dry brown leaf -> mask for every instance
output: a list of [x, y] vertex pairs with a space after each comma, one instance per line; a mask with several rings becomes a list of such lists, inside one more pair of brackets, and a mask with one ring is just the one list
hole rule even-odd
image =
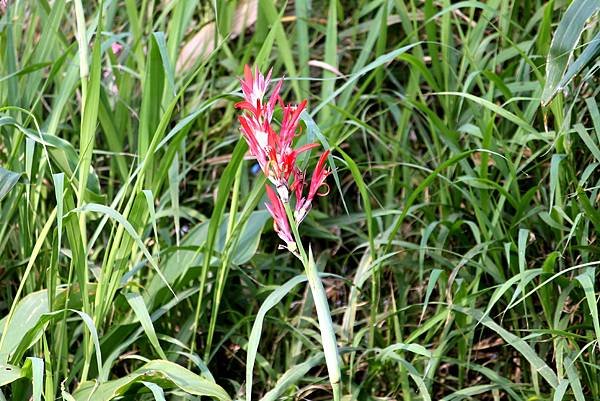
[[[216, 25], [214, 21], [205, 25], [192, 37], [183, 45], [176, 64], [176, 69], [178, 73], [189, 69], [195, 65], [198, 59], [206, 58], [214, 49], [216, 30]], [[234, 38], [238, 36], [247, 28], [253, 25], [257, 21], [258, 0], [241, 0], [235, 12], [232, 23], [230, 37]]]

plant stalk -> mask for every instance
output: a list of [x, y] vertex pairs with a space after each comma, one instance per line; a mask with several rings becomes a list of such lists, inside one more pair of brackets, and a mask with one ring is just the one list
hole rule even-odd
[[317, 268], [310, 247], [308, 257], [300, 237], [297, 225], [289, 204], [286, 202], [284, 206], [290, 226], [292, 230], [299, 254], [296, 254], [303, 264], [315, 305], [321, 337], [322, 344], [333, 395], [335, 401], [341, 401], [341, 384], [340, 361], [335, 334], [325, 290], [319, 276]]

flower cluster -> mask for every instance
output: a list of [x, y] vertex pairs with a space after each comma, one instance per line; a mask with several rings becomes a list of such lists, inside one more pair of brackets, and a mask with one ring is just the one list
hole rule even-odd
[[[328, 189], [325, 179], [331, 172], [324, 167], [330, 151], [325, 151], [319, 159], [311, 178], [308, 193], [304, 197], [304, 190], [307, 183], [305, 178], [306, 174], [296, 164], [298, 154], [319, 146], [318, 144], [309, 144], [294, 148], [293, 141], [300, 129], [299, 123], [301, 114], [306, 106], [306, 99], [298, 105], [284, 104], [279, 94], [283, 81], [279, 81], [268, 99], [265, 98], [271, 79], [271, 70], [265, 78], [257, 69], [253, 72], [246, 64], [241, 84], [244, 100], [235, 105], [244, 112], [239, 117], [242, 134], [248, 144], [251, 155], [255, 157], [264, 174], [274, 187], [275, 191], [268, 184], [266, 189], [269, 202], [265, 205], [273, 217], [275, 230], [291, 252], [295, 252], [296, 246], [289, 224], [299, 225], [310, 210], [314, 197], [327, 195]], [[283, 112], [278, 132], [273, 126], [273, 115], [278, 104]], [[294, 221], [289, 221], [285, 205], [294, 199]], [[325, 188], [325, 192], [320, 192], [321, 187]]]

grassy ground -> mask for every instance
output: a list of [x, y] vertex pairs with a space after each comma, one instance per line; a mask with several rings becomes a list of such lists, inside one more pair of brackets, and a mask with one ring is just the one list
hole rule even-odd
[[[219, 399], [287, 399], [319, 400], [332, 398], [313, 299], [302, 275], [302, 264], [281, 249], [264, 206], [264, 183], [240, 138], [234, 103], [239, 100], [239, 80], [246, 62], [285, 77], [284, 94], [288, 101], [310, 100], [303, 118], [305, 138], [332, 149], [337, 174], [329, 178], [331, 193], [318, 202], [300, 230], [306, 244], [310, 243], [325, 287], [340, 354], [344, 400], [600, 400], [598, 285], [600, 210], [600, 112], [596, 54], [599, 46], [598, 0], [552, 1], [491, 0], [483, 2], [357, 0], [353, 1], [182, 0], [28, 1], [0, 1], [0, 314], [0, 400]], [[314, 165], [317, 151], [303, 161]]]

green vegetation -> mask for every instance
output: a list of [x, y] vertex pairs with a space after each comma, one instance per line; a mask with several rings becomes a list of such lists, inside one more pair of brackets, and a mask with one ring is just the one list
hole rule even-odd
[[[264, 182], [241, 137], [235, 108], [245, 63], [286, 78], [282, 90], [287, 101], [309, 100], [302, 117], [303, 141], [318, 142], [331, 151], [330, 195], [318, 199], [298, 233], [315, 258], [304, 261], [320, 271], [338, 345], [342, 400], [600, 400], [600, 320], [598, 311], [600, 248], [600, 88], [597, 72], [600, 41], [599, 0], [491, 0], [487, 1], [379, 0], [326, 1], [214, 0], [3, 0], [0, 9], [0, 400], [249, 400], [305, 399], [317, 400], [333, 398], [316, 310], [301, 261], [282, 249], [265, 206]], [[301, 164], [314, 167], [320, 149], [301, 157]]]

